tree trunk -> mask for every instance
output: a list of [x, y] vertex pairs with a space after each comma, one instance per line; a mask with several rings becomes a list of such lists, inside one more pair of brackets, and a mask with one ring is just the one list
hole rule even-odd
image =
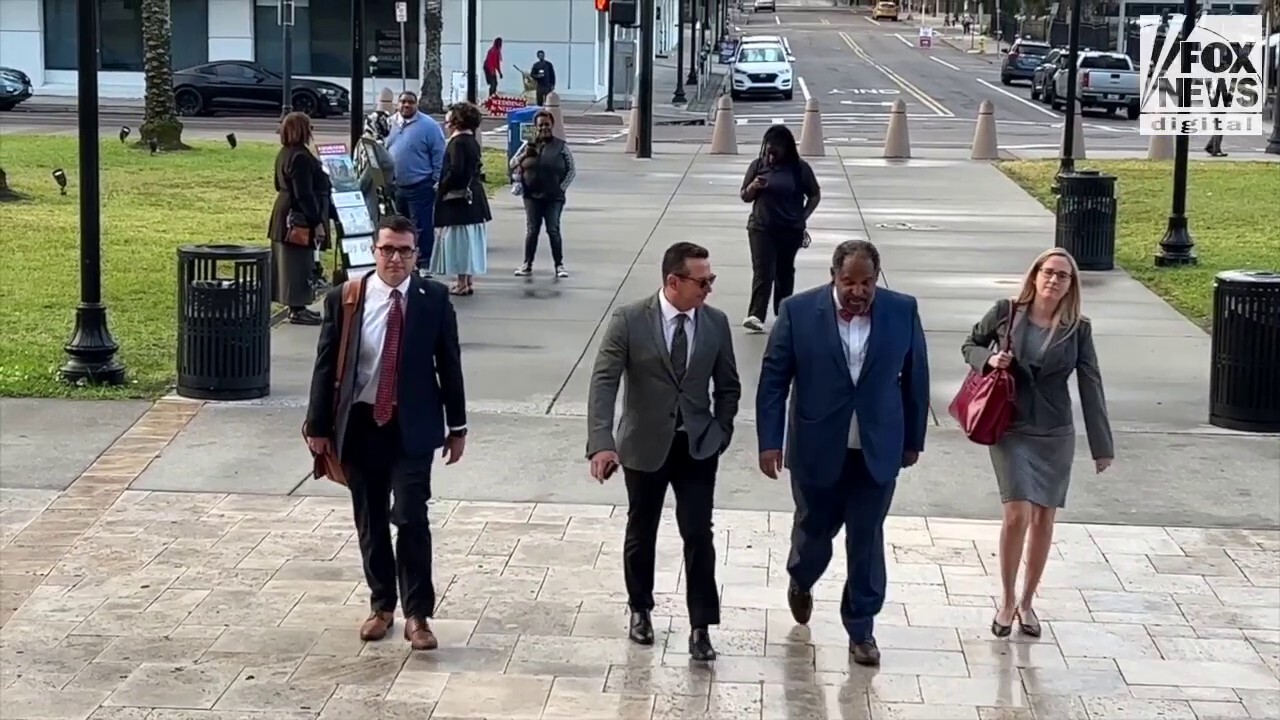
[[7, 181], [7, 174], [3, 168], [0, 168], [0, 201], [5, 201], [18, 199], [18, 195], [9, 188]]
[[424, 62], [422, 77], [422, 84], [419, 103], [422, 109], [429, 113], [444, 113], [444, 87], [442, 71], [441, 49], [443, 25], [443, 0], [425, 0]]
[[176, 117], [173, 83], [171, 44], [172, 38], [169, 0], [142, 0], [142, 28], [144, 59], [145, 91], [144, 117], [140, 130], [140, 145], [147, 146], [153, 139], [160, 149], [169, 150], [189, 149], [181, 141], [183, 126]]

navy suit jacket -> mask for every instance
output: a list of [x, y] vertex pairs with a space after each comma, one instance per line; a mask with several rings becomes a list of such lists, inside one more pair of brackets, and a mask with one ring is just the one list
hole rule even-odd
[[[916, 299], [908, 295], [878, 288], [871, 308], [871, 328], [865, 359], [857, 385], [853, 382], [837, 324], [837, 310], [832, 285], [823, 285], [788, 298], [780, 308], [763, 360], [756, 400], [758, 442], [761, 451], [782, 449], [794, 482], [828, 488], [839, 481], [847, 451], [850, 424], [856, 409], [863, 453], [872, 478], [882, 485], [896, 480], [906, 451], [922, 452], [929, 415], [929, 381], [927, 351]], [[789, 418], [786, 401], [791, 393]]]
[[[443, 445], [448, 429], [466, 426], [466, 406], [457, 318], [446, 288], [439, 283], [413, 277], [407, 292], [397, 388], [397, 413], [405, 457], [430, 459], [434, 451]], [[349, 334], [343, 378], [335, 378], [343, 320], [342, 285], [335, 286], [324, 298], [324, 315], [320, 330], [306, 422], [308, 435], [333, 438], [339, 458], [344, 458], [346, 430], [355, 395], [355, 380], [361, 343], [366, 277], [354, 281], [361, 283], [359, 301], [352, 318], [353, 327]]]

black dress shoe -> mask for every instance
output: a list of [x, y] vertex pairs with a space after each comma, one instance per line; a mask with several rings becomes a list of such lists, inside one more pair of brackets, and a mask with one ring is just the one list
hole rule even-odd
[[691, 659], [695, 661], [711, 661], [717, 659], [717, 654], [711, 643], [708, 632], [706, 628], [697, 628], [692, 630], [689, 640], [689, 654]]
[[320, 314], [309, 309], [304, 308], [293, 310], [288, 311], [287, 319], [289, 323], [297, 325], [312, 326], [317, 326], [321, 324], [322, 318]]
[[649, 611], [640, 610], [633, 610], [631, 613], [629, 627], [629, 637], [631, 641], [641, 645], [654, 645], [654, 633]]
[[813, 606], [813, 597], [811, 592], [799, 589], [793, 582], [789, 585], [787, 598], [790, 610], [795, 622], [801, 625], [807, 625], [812, 616]]
[[866, 642], [851, 642], [850, 647], [850, 651], [853, 660], [856, 664], [871, 667], [879, 667], [881, 655], [875, 640], [869, 638]]

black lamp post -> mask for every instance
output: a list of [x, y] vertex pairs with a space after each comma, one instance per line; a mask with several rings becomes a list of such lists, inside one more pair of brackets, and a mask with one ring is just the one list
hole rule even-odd
[[671, 100], [672, 104], [684, 104], [687, 100], [684, 85], [685, 81], [684, 68], [684, 57], [685, 41], [684, 22], [685, 8], [687, 0], [679, 0], [676, 13], [677, 44], [676, 53], [677, 62], [675, 90]]
[[294, 0], [279, 0], [279, 20], [282, 32], [282, 117], [292, 112], [292, 80], [293, 28], [295, 16], [295, 7]]
[[639, 129], [637, 138], [636, 155], [637, 159], [648, 159], [652, 158], [654, 58], [655, 0], [640, 0], [639, 5], [640, 19], [639, 68], [635, 98], [636, 98]]
[[1082, 9], [1082, 0], [1073, 0], [1069, 25], [1067, 71], [1066, 106], [1064, 118], [1064, 131], [1058, 175], [1074, 172], [1075, 168], [1074, 158], [1075, 144], [1074, 130], [1077, 113], [1077, 91], [1080, 21]]
[[701, 20], [699, 9], [705, 6], [707, 0], [691, 0], [689, 26], [690, 36], [688, 60], [689, 66], [689, 71], [686, 83], [696, 88], [698, 78], [696, 57], [699, 47], [698, 30], [705, 25]]
[[[1189, 231], [1186, 213], [1190, 135], [1180, 133], [1175, 138], [1175, 148], [1172, 205], [1165, 234], [1160, 241], [1160, 251], [1155, 255], [1154, 264], [1158, 267], [1167, 267], [1193, 265], [1198, 263], [1193, 240]], [[1185, 0], [1184, 17], [1178, 38], [1179, 43], [1186, 41], [1195, 25], [1198, 9], [1197, 0]], [[1179, 89], [1179, 105], [1186, 107], [1191, 106], [1190, 84], [1183, 82]], [[1176, 52], [1171, 56], [1177, 58]]]
[[[1271, 154], [1280, 155], [1280, 78], [1276, 78], [1275, 83], [1274, 99], [1272, 105], [1272, 128], [1265, 151], [1266, 153]], [[1278, 45], [1276, 52], [1280, 52], [1280, 45]]]
[[350, 145], [352, 152], [356, 148], [363, 133], [364, 72], [366, 59], [364, 53], [363, 18], [365, 11], [365, 0], [351, 0], [352, 48], [351, 54], [350, 101], [350, 121], [349, 125]]
[[478, 103], [477, 53], [478, 49], [478, 0], [467, 0], [466, 36], [467, 68], [467, 102], [474, 104]]
[[102, 299], [99, 119], [98, 79], [99, 57], [99, 0], [77, 0], [78, 139], [80, 184], [79, 209], [80, 239], [80, 301], [76, 309], [73, 333], [65, 348], [68, 358], [60, 372], [62, 378], [69, 383], [118, 385], [125, 381], [125, 369], [115, 356], [119, 347], [109, 331], [106, 306]]

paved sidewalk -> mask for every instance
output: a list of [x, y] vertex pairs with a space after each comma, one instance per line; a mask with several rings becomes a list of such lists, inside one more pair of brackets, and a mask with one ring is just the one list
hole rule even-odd
[[342, 499], [126, 491], [105, 508], [78, 507], [48, 493], [8, 491], [4, 496], [3, 592], [30, 594], [0, 630], [0, 714], [7, 720], [366, 720], [408, 719], [747, 720], [839, 718], [843, 720], [1052, 720], [1274, 718], [1280, 715], [1280, 532], [1060, 525], [1040, 602], [1045, 637], [995, 640], [987, 630], [994, 609], [996, 524], [894, 516], [888, 523], [889, 595], [876, 631], [885, 656], [879, 672], [851, 665], [838, 615], [842, 552], [815, 592], [818, 602], [810, 628], [795, 626], [785, 606], [788, 513], [717, 512], [718, 577], [723, 586], [724, 623], [713, 635], [722, 656], [710, 667], [688, 660], [679, 539], [669, 512], [659, 542], [656, 646], [642, 649], [627, 642], [620, 565], [625, 509], [605, 505], [433, 502], [440, 650], [413, 654], [398, 636], [366, 644], [355, 633], [368, 610], [348, 502]]

